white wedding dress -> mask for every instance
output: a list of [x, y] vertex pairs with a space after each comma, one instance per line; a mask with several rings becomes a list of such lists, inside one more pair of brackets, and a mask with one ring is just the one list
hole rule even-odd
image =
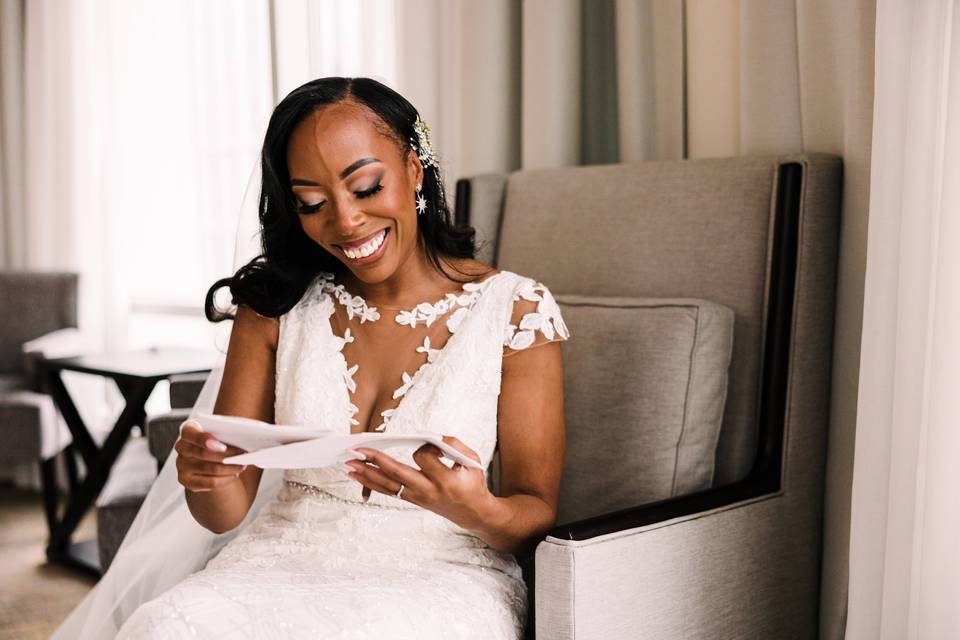
[[[409, 639], [452, 638], [521, 638], [527, 614], [527, 592], [515, 556], [495, 550], [474, 534], [430, 511], [393, 496], [368, 491], [336, 466], [287, 470], [279, 493], [204, 568], [137, 609], [120, 630], [117, 638], [352, 638]], [[487, 473], [497, 441], [497, 417], [503, 356], [569, 336], [551, 291], [537, 281], [508, 271], [499, 271], [442, 298], [407, 310], [377, 309], [345, 291], [331, 273], [318, 276], [295, 307], [281, 317], [276, 366], [275, 418], [278, 423], [324, 425], [343, 432], [369, 430], [403, 433], [432, 431], [455, 436], [478, 453]], [[373, 399], [377, 379], [401, 382], [390, 398]], [[417, 468], [411, 456], [416, 447], [397, 447], [387, 452], [396, 459]], [[373, 407], [362, 416], [358, 406]]]

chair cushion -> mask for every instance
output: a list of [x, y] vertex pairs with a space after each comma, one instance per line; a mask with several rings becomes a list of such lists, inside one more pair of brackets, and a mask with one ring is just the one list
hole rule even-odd
[[164, 464], [179, 436], [179, 428], [190, 416], [190, 409], [174, 409], [169, 412], [153, 416], [148, 418], [146, 428], [146, 434], [149, 444], [150, 452], [160, 466]]
[[716, 449], [723, 417], [733, 339], [734, 313], [728, 308], [705, 300], [608, 297], [554, 294], [573, 339], [563, 342], [567, 449], [558, 515], [560, 524], [709, 488], [713, 480]]
[[96, 502], [97, 512], [97, 527], [98, 549], [100, 556], [101, 570], [106, 571], [113, 559], [157, 475], [157, 466], [156, 461], [149, 452], [147, 439], [143, 437], [131, 437], [124, 446], [117, 460], [112, 468], [108, 479]]
[[49, 395], [22, 390], [8, 392], [0, 396], [0, 440], [3, 444], [0, 448], [0, 464], [9, 465], [51, 459], [72, 442], [72, 435]]

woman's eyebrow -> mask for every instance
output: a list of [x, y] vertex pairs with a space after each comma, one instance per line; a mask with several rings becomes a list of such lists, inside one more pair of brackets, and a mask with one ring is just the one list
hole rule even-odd
[[[342, 180], [358, 169], [368, 164], [376, 162], [380, 162], [377, 158], [367, 157], [354, 162], [342, 171], [339, 177]], [[311, 181], [300, 179], [291, 179], [291, 186], [320, 186], [316, 183]]]

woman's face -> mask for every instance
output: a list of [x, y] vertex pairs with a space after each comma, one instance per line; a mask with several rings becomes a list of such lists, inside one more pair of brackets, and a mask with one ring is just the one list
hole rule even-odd
[[416, 153], [410, 152], [404, 160], [395, 141], [382, 133], [375, 125], [386, 127], [371, 110], [353, 103], [342, 102], [323, 107], [309, 116], [294, 129], [287, 148], [287, 163], [298, 214], [304, 233], [346, 265], [358, 280], [368, 283], [381, 282], [393, 274], [417, 250], [417, 213], [415, 207], [416, 187], [423, 182], [423, 170]]

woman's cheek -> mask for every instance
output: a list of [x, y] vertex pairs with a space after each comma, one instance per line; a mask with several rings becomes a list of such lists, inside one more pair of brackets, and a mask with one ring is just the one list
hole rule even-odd
[[311, 240], [329, 250], [333, 248], [325, 246], [327, 244], [318, 221], [317, 222], [318, 216], [300, 216], [301, 226], [304, 232]]
[[[400, 189], [395, 191], [392, 191], [385, 195], [383, 202], [384, 207], [390, 211], [391, 211], [394, 216], [400, 216], [403, 212], [405, 204], [406, 204], [404, 195]], [[411, 207], [413, 202], [411, 197]]]

